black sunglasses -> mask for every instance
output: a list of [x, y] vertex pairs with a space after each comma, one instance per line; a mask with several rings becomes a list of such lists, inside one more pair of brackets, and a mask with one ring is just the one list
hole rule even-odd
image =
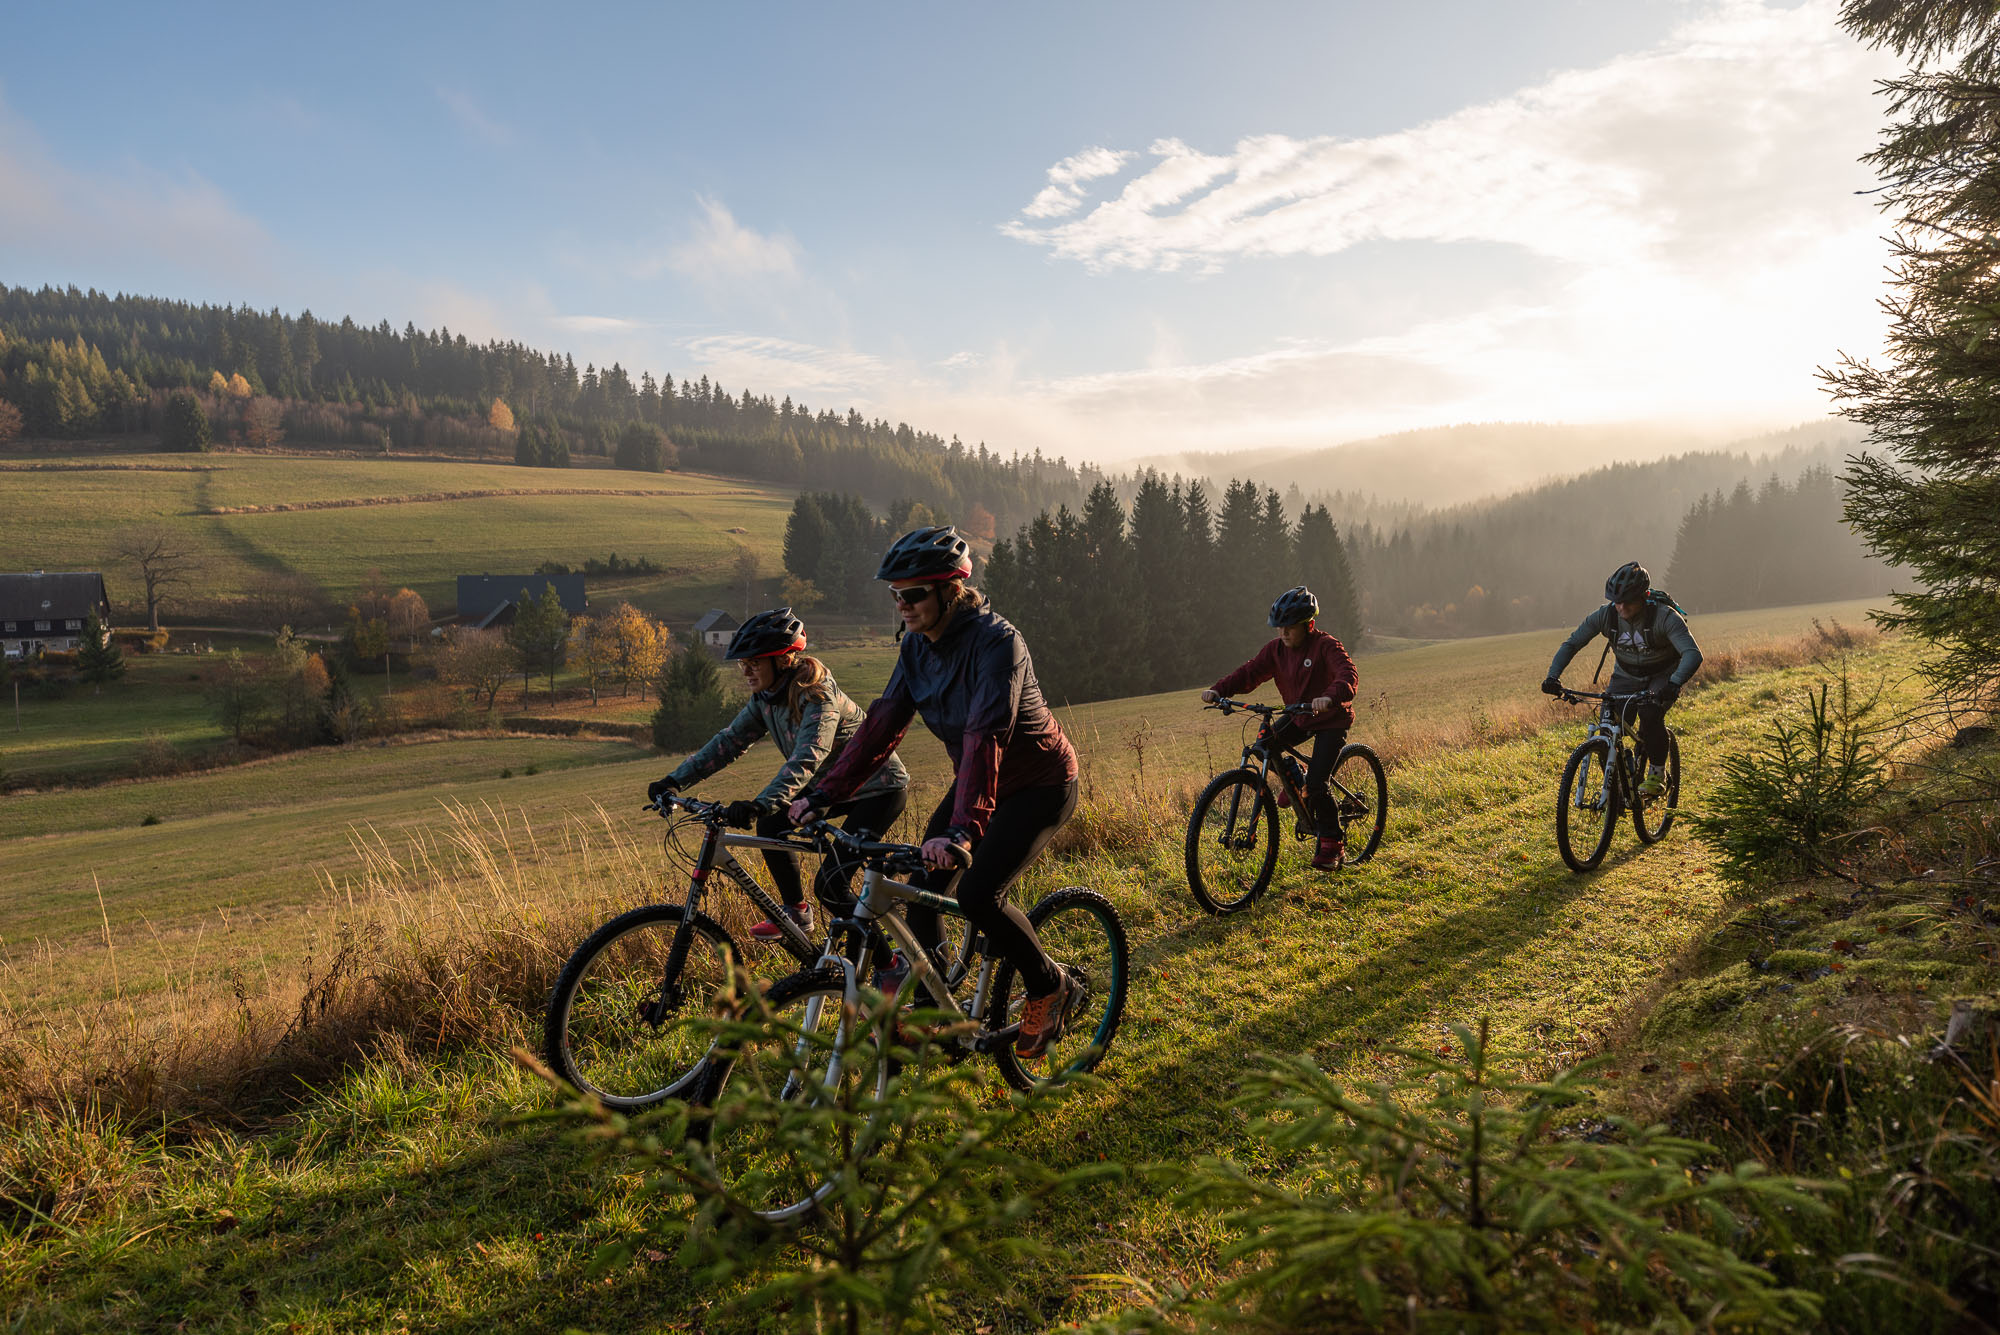
[[912, 588], [890, 590], [893, 599], [905, 606], [913, 607], [920, 604], [932, 595], [936, 586], [924, 585]]

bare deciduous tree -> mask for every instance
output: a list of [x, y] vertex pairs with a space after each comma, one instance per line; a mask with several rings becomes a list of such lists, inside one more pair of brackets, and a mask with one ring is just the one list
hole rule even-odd
[[450, 630], [433, 652], [431, 661], [441, 680], [467, 689], [477, 699], [483, 695], [489, 714], [494, 707], [498, 691], [512, 675], [517, 657], [502, 633], [496, 630], [480, 630], [468, 627], [455, 627]]
[[136, 530], [127, 535], [116, 549], [116, 556], [136, 564], [143, 587], [150, 630], [158, 631], [160, 607], [172, 593], [190, 582], [198, 566], [197, 559], [181, 538], [164, 529], [156, 527]]

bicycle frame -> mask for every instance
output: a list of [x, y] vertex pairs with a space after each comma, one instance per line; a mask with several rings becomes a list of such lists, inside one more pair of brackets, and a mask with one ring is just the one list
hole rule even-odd
[[[1307, 795], [1302, 786], [1293, 784], [1285, 767], [1271, 763], [1277, 755], [1293, 756], [1304, 770], [1306, 762], [1293, 747], [1276, 745], [1271, 738], [1275, 718], [1306, 712], [1297, 705], [1283, 708], [1233, 700], [1219, 699], [1208, 707], [1220, 707], [1225, 716], [1235, 708], [1263, 715], [1257, 736], [1243, 748], [1239, 767], [1255, 771], [1260, 780], [1266, 782], [1274, 771], [1281, 786], [1290, 797], [1293, 809], [1302, 820], [1295, 823], [1295, 838], [1305, 838], [1305, 832], [1297, 826], [1309, 822], [1317, 827], [1308, 814]], [[1358, 800], [1355, 793], [1330, 773], [1328, 780], [1331, 798], [1337, 804], [1343, 799]], [[1234, 832], [1239, 813], [1236, 808], [1241, 799], [1241, 790], [1232, 795], [1227, 831]]]
[[[1633, 726], [1628, 717], [1644, 697], [1643, 693], [1619, 695], [1573, 692], [1565, 692], [1563, 697], [1573, 703], [1588, 700], [1601, 701], [1601, 708], [1587, 730], [1586, 740], [1607, 739], [1610, 744], [1609, 769], [1605, 776], [1606, 798], [1622, 808], [1629, 805], [1626, 784], [1631, 757], [1630, 736]], [[1576, 791], [1569, 795], [1570, 804], [1578, 810], [1592, 809], [1584, 797], [1588, 777], [1586, 769], [1579, 769]]]

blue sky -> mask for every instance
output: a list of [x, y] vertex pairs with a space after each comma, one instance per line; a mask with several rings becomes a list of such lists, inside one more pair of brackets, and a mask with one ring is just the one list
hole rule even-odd
[[1824, 412], [1812, 368], [1878, 344], [1883, 221], [1859, 191], [1881, 113], [1870, 87], [1892, 67], [1837, 32], [1829, 3], [1549, 0], [1545, 3], [542, 6], [39, 6], [11, 13], [0, 57], [0, 282], [77, 285], [450, 328], [785, 395], [1013, 447], [1110, 460], [1174, 450], [1326, 444], [1386, 430], [1473, 420], [1664, 420], [1721, 431], [1790, 423]]

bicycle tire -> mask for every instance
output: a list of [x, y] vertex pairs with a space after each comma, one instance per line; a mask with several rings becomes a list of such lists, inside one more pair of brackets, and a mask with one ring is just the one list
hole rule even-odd
[[[1185, 841], [1185, 865], [1190, 891], [1204, 910], [1220, 917], [1249, 907], [1271, 884], [1279, 849], [1277, 808], [1260, 775], [1245, 767], [1219, 773], [1198, 796], [1190, 815]], [[1219, 825], [1210, 822], [1219, 816]]]
[[[1672, 828], [1677, 812], [1680, 782], [1680, 763], [1677, 738], [1670, 730], [1665, 790], [1661, 796], [1650, 799], [1634, 798], [1631, 812], [1636, 833], [1643, 844], [1651, 845], [1663, 839]], [[1656, 828], [1649, 829], [1647, 822], [1648, 814], [1658, 813], [1660, 818]]]
[[[1586, 872], [1596, 868], [1607, 852], [1618, 817], [1610, 741], [1594, 736], [1573, 749], [1564, 769], [1556, 809], [1557, 845], [1564, 862], [1575, 872]], [[1577, 823], [1576, 835], [1588, 834], [1593, 841], [1584, 853], [1577, 852], [1572, 839], [1572, 822]], [[1579, 794], [1585, 794], [1585, 805], [1578, 806]], [[1596, 785], [1593, 793], [1591, 775], [1596, 775]]]
[[[1345, 864], [1350, 866], [1367, 862], [1379, 848], [1385, 828], [1389, 802], [1385, 769], [1376, 753], [1366, 744], [1350, 743], [1341, 748], [1331, 777], [1353, 796], [1334, 798], [1339, 810], [1339, 821], [1346, 847]], [[1358, 845], [1354, 837], [1357, 827], [1364, 829], [1366, 836]], [[1350, 803], [1359, 801], [1364, 808], [1360, 811], [1350, 811]]]
[[[1095, 890], [1073, 886], [1054, 891], [1027, 911], [1046, 952], [1084, 991], [1074, 1005], [1068, 1029], [1035, 1063], [1042, 1071], [1031, 1070], [1010, 1044], [995, 1053], [1002, 1075], [1013, 1087], [1026, 1091], [1050, 1080], [1095, 1069], [1109, 1050], [1123, 1016], [1129, 977], [1129, 954], [1123, 924], [1111, 903]], [[996, 973], [990, 1013], [1010, 1025], [1018, 1021], [1026, 987], [1017, 987], [1017, 970], [1004, 959]]]
[[[787, 1052], [780, 1042], [751, 1040], [719, 1047], [709, 1062], [700, 1107], [688, 1130], [706, 1149], [708, 1164], [734, 1197], [760, 1219], [773, 1224], [797, 1223], [815, 1213], [870, 1150], [865, 1138], [846, 1138], [837, 1112], [818, 1137], [802, 1136], [796, 1126], [775, 1133], [729, 1095], [730, 1085], [753, 1075], [770, 1098], [782, 1103], [819, 1097], [859, 1064], [851, 1056], [858, 1043], [875, 1043], [874, 1033], [845, 1006], [845, 977], [840, 969], [822, 968], [794, 973], [771, 984], [762, 1001], [773, 1015], [799, 1010], [798, 1028], [827, 1036], [802, 1052], [798, 1043]], [[876, 1126], [892, 1072], [888, 1060], [874, 1061], [876, 1111], [862, 1110], [868, 1126]]]
[[712, 1044], [705, 1030], [685, 1024], [685, 1020], [706, 1018], [730, 984], [731, 963], [743, 957], [723, 926], [697, 911], [692, 923], [693, 935], [682, 967], [683, 991], [679, 1003], [663, 1014], [645, 1015], [641, 1007], [658, 1006], [667, 983], [663, 968], [685, 910], [679, 905], [648, 905], [625, 913], [600, 926], [569, 958], [550, 993], [544, 1023], [543, 1058], [557, 1075], [615, 1110], [633, 1112], [697, 1093]]

